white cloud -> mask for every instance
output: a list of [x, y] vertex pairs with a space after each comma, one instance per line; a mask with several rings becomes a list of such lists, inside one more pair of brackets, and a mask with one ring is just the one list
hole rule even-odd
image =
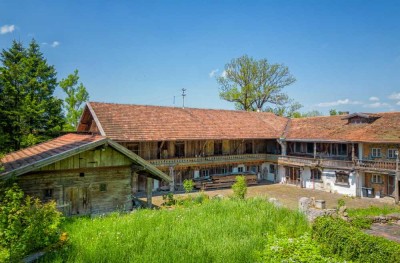
[[395, 104], [398, 105], [400, 106], [400, 101], [399, 101]]
[[400, 100], [400, 92], [398, 93], [394, 92], [396, 93], [392, 93], [389, 97], [389, 99], [396, 100]]
[[381, 100], [377, 97], [373, 96], [369, 98], [369, 101], [377, 101]]
[[47, 42], [43, 42], [40, 44], [44, 45], [48, 45], [48, 43]]
[[224, 70], [221, 74], [221, 77], [226, 78], [227, 74], [228, 73]]
[[363, 105], [363, 107], [370, 108], [375, 108], [386, 107], [391, 106], [387, 103], [376, 102], [372, 103]]
[[219, 70], [220, 69], [216, 69], [212, 70], [209, 74], [210, 79], [211, 78], [214, 77]]
[[0, 30], [0, 34], [5, 34], [13, 32], [15, 29], [15, 25], [5, 25], [1, 27]]
[[358, 101], [353, 101], [347, 98], [346, 99], [340, 100], [340, 99], [336, 101], [330, 102], [325, 102], [319, 103], [315, 106], [322, 107], [329, 107], [343, 105], [357, 105], [362, 103]]
[[55, 48], [56, 47], [60, 45], [60, 42], [56, 41], [54, 41], [53, 43], [52, 41], [51, 47]]

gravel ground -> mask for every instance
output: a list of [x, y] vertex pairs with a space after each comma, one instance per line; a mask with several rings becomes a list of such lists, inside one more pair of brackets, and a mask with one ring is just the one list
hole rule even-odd
[[[298, 201], [300, 197], [315, 197], [316, 200], [321, 199], [326, 201], [327, 208], [335, 208], [337, 205], [337, 199], [344, 198], [347, 208], [365, 208], [372, 205], [375, 206], [394, 205], [393, 199], [389, 198], [383, 198], [379, 199], [371, 198], [353, 198], [342, 195], [316, 190], [300, 188], [292, 185], [274, 184], [261, 184], [254, 186], [249, 186], [248, 189], [247, 197], [260, 197], [275, 198], [286, 207], [293, 209], [297, 209], [298, 205]], [[232, 191], [229, 187], [224, 189], [210, 190], [204, 192], [211, 197], [218, 195], [222, 195], [226, 197], [232, 195]], [[153, 196], [153, 203], [155, 206], [159, 206], [163, 203], [162, 196], [162, 192]], [[177, 192], [176, 197], [187, 194]], [[195, 195], [198, 193], [195, 192], [190, 195]], [[141, 200], [146, 201], [144, 196]]]

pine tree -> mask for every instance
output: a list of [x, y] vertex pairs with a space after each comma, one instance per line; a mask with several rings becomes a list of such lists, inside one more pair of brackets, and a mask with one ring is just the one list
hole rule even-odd
[[0, 114], [1, 119], [0, 126], [3, 135], [0, 139], [0, 149], [5, 152], [16, 150], [41, 142], [53, 137], [55, 131], [60, 130], [63, 124], [62, 103], [63, 101], [53, 96], [54, 91], [57, 86], [56, 72], [54, 66], [49, 65], [40, 50], [39, 45], [33, 39], [28, 48], [24, 48], [21, 42], [14, 41], [10, 50], [3, 50], [1, 54], [0, 79]]

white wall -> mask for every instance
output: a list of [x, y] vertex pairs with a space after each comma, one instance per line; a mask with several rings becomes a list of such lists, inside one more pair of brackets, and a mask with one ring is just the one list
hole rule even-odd
[[[274, 175], [278, 173], [278, 169], [276, 164], [272, 163], [266, 163], [268, 162], [261, 164], [261, 171], [260, 171], [262, 179], [265, 180], [272, 182], [280, 182], [280, 180], [278, 180], [278, 175]], [[275, 165], [275, 173], [272, 173], [270, 170], [270, 164]]]
[[200, 171], [199, 170], [195, 170], [194, 173], [194, 178], [199, 178], [200, 176]]
[[336, 179], [336, 175], [335, 170], [331, 170], [325, 169], [323, 172], [322, 177], [324, 184], [324, 186], [325, 190], [329, 192], [343, 194], [352, 196], [356, 196], [356, 180], [357, 180], [355, 172], [350, 173], [349, 180], [349, 184], [348, 186], [338, 185], [335, 184]]
[[281, 183], [285, 183], [285, 172], [286, 174], [285, 169], [285, 167], [281, 165], [278, 165], [278, 171], [277, 178], [277, 182]]

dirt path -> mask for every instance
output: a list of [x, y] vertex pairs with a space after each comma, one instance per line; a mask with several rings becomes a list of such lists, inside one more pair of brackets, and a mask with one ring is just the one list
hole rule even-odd
[[[248, 197], [255, 197], [257, 196], [262, 197], [275, 198], [285, 206], [291, 209], [297, 209], [298, 205], [298, 201], [300, 197], [314, 197], [317, 199], [325, 200], [327, 208], [336, 208], [338, 199], [343, 198], [348, 208], [365, 208], [371, 206], [376, 206], [393, 205], [393, 200], [384, 198], [380, 199], [370, 198], [351, 198], [343, 195], [325, 192], [316, 190], [300, 188], [296, 186], [277, 184], [265, 184], [261, 185], [253, 186], [248, 187]], [[223, 189], [211, 190], [204, 192], [211, 197], [218, 195], [228, 196], [232, 195], [232, 191], [229, 187], [228, 189]], [[161, 195], [153, 196], [153, 204], [157, 206], [161, 205], [163, 201]], [[182, 193], [174, 195], [177, 196], [186, 195]], [[198, 193], [196, 192], [190, 194], [195, 195]], [[145, 200], [145, 197], [140, 199]]]

